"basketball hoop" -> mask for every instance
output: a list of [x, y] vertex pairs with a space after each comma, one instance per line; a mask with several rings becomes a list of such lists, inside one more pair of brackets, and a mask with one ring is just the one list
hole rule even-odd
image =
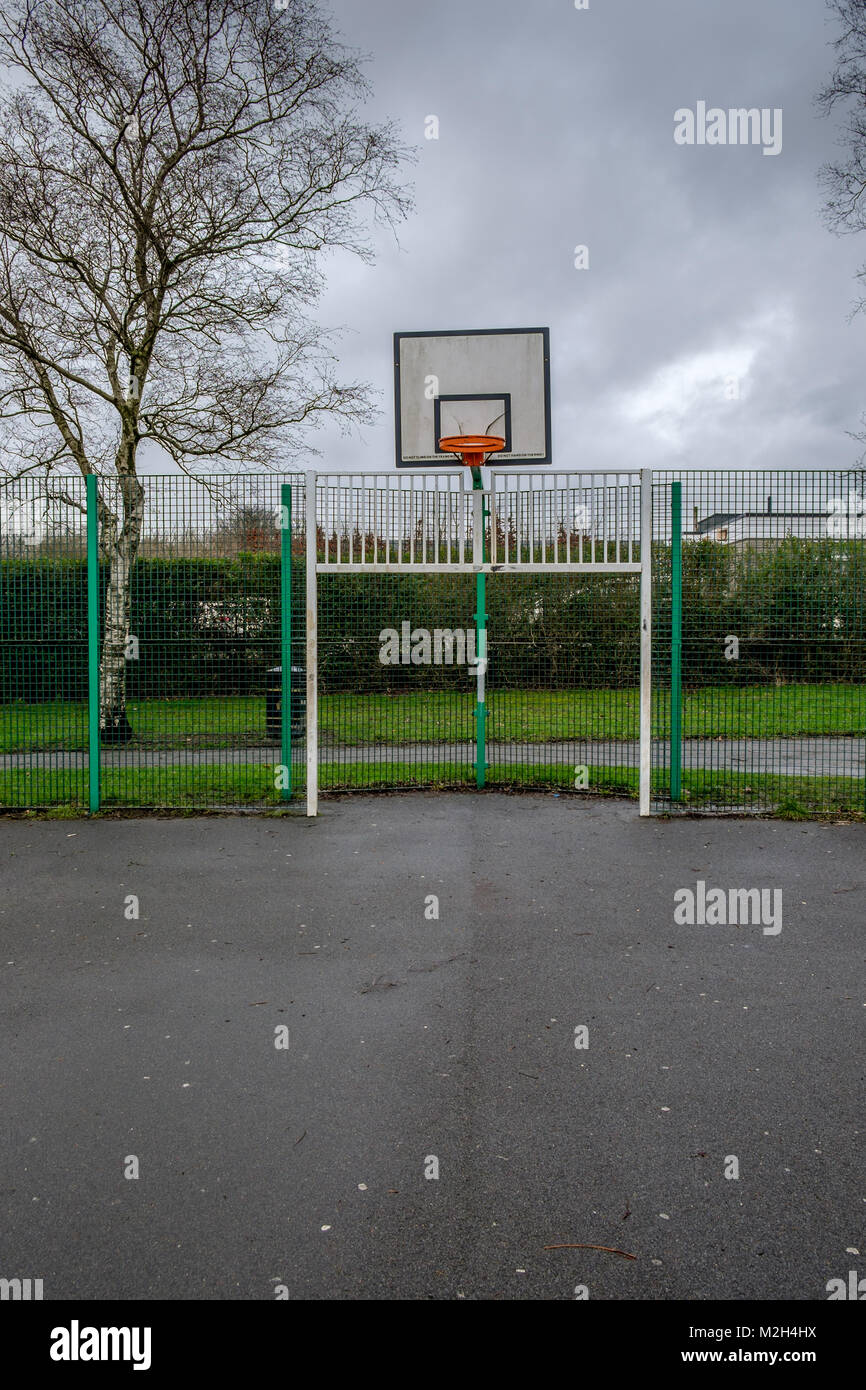
[[474, 469], [482, 466], [489, 455], [504, 450], [507, 441], [500, 436], [480, 435], [445, 436], [439, 440], [439, 448], [446, 452], [461, 455], [464, 464]]

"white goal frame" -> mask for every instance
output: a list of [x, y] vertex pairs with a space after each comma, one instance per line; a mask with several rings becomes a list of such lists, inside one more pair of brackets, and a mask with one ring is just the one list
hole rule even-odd
[[[318, 814], [318, 576], [336, 573], [424, 573], [439, 574], [584, 573], [640, 575], [639, 776], [639, 815], [650, 816], [652, 669], [652, 469], [608, 469], [563, 473], [526, 474], [489, 469], [489, 486], [482, 491], [468, 487], [468, 469], [394, 474], [338, 474], [306, 471], [306, 815]], [[544, 532], [552, 512], [544, 499], [567, 500], [576, 495], [603, 498], [602, 536], [572, 553], [571, 540]], [[401, 558], [379, 557], [378, 540], [370, 551], [351, 524], [373, 519], [402, 525], [401, 536], [392, 544]], [[518, 516], [516, 556], [505, 542], [501, 557], [497, 550], [498, 522]], [[485, 503], [489, 504], [490, 560], [483, 559]], [[432, 540], [422, 528], [422, 540], [415, 541], [418, 519], [426, 527], [431, 516], [437, 529]], [[325, 559], [316, 555], [319, 531], [325, 536]], [[623, 548], [630, 559], [607, 559], [612, 544], [618, 556]], [[449, 555], [456, 550], [458, 561], [438, 558], [443, 547]], [[554, 560], [537, 559], [553, 544]]]

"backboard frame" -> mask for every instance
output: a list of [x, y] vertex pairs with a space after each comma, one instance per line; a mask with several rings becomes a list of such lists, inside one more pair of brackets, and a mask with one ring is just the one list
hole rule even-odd
[[[437, 441], [444, 436], [441, 424], [441, 402], [467, 400], [502, 400], [505, 407], [505, 420], [496, 424], [496, 433], [501, 434], [506, 440], [504, 452], [510, 453], [512, 442], [511, 417], [511, 392], [477, 393], [472, 394], [444, 393], [434, 398], [434, 434]], [[445, 458], [449, 457], [453, 459], [453, 455], [441, 449], [437, 442], [436, 452]], [[402, 466], [421, 466], [403, 462]]]
[[403, 455], [401, 388], [401, 342], [405, 339], [465, 338], [516, 335], [537, 335], [542, 339], [543, 411], [545, 452], [543, 457], [515, 457], [498, 461], [497, 467], [509, 468], [514, 467], [533, 468], [552, 464], [550, 360], [549, 327], [520, 327], [510, 328], [439, 330], [395, 332], [393, 336], [395, 424], [395, 464], [400, 469], [433, 469], [453, 463], [453, 459], [439, 449], [440, 425], [440, 403], [456, 400], [503, 400], [505, 404], [505, 421], [497, 425], [497, 432], [507, 438], [506, 452], [510, 452], [512, 438], [512, 393], [503, 382], [504, 389], [481, 392], [445, 392], [433, 399], [435, 450], [440, 459], [407, 460]]

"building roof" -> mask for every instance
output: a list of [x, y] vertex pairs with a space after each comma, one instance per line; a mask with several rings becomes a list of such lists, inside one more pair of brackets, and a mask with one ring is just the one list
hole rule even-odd
[[820, 520], [826, 522], [829, 514], [824, 510], [772, 511], [761, 510], [731, 513], [721, 512], [714, 513], [698, 521], [695, 527], [695, 533], [704, 534], [734, 523], [752, 519], [759, 519], [765, 523], [769, 523], [768, 530], [773, 524], [788, 523], [797, 520]]

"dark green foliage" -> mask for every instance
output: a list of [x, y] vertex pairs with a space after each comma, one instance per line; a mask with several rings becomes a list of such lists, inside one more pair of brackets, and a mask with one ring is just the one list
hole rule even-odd
[[[683, 675], [687, 686], [862, 681], [866, 675], [866, 546], [861, 542], [790, 540], [760, 548], [724, 546], [708, 540], [683, 546]], [[280, 660], [280, 557], [272, 552], [259, 552], [215, 559], [138, 559], [132, 574], [130, 633], [138, 637], [139, 657], [126, 663], [130, 699], [255, 694], [264, 691], [264, 672]], [[638, 678], [639, 591], [637, 575], [492, 575], [487, 583], [491, 688], [634, 688]], [[466, 671], [454, 666], [386, 666], [379, 661], [380, 633], [408, 621], [415, 628], [474, 628], [476, 583], [471, 575], [375, 574], [320, 576], [319, 680], [323, 693], [352, 689], [360, 693], [464, 689]], [[33, 558], [0, 561], [1, 698], [3, 702], [84, 699], [86, 695], [86, 565], [81, 559]], [[670, 628], [670, 567], [667, 547], [654, 545], [657, 674], [664, 674]], [[303, 664], [305, 598], [303, 559], [293, 558], [293, 662]], [[739, 660], [724, 659], [725, 637], [740, 638]]]
[[[139, 559], [132, 569], [129, 632], [138, 639], [139, 656], [127, 662], [127, 692], [130, 699], [223, 694], [247, 694], [264, 690], [264, 670], [280, 661], [280, 556], [260, 552], [229, 559]], [[1, 697], [4, 702], [87, 698], [86, 564], [82, 560], [62, 560], [0, 562], [0, 604], [3, 650]], [[293, 561], [293, 618], [295, 643], [303, 640], [304, 595], [303, 566]], [[103, 597], [107, 580], [107, 568], [101, 567]]]
[[[866, 546], [861, 541], [787, 539], [763, 546], [727, 547], [708, 541], [686, 544], [683, 555], [683, 679], [691, 686], [784, 684], [792, 682], [860, 682], [866, 675]], [[740, 638], [738, 660], [725, 659], [725, 638], [730, 635]]]
[[7, 560], [0, 563], [0, 697], [4, 703], [16, 700], [82, 699], [87, 690], [87, 618], [86, 565], [83, 561], [52, 558], [28, 560]]

